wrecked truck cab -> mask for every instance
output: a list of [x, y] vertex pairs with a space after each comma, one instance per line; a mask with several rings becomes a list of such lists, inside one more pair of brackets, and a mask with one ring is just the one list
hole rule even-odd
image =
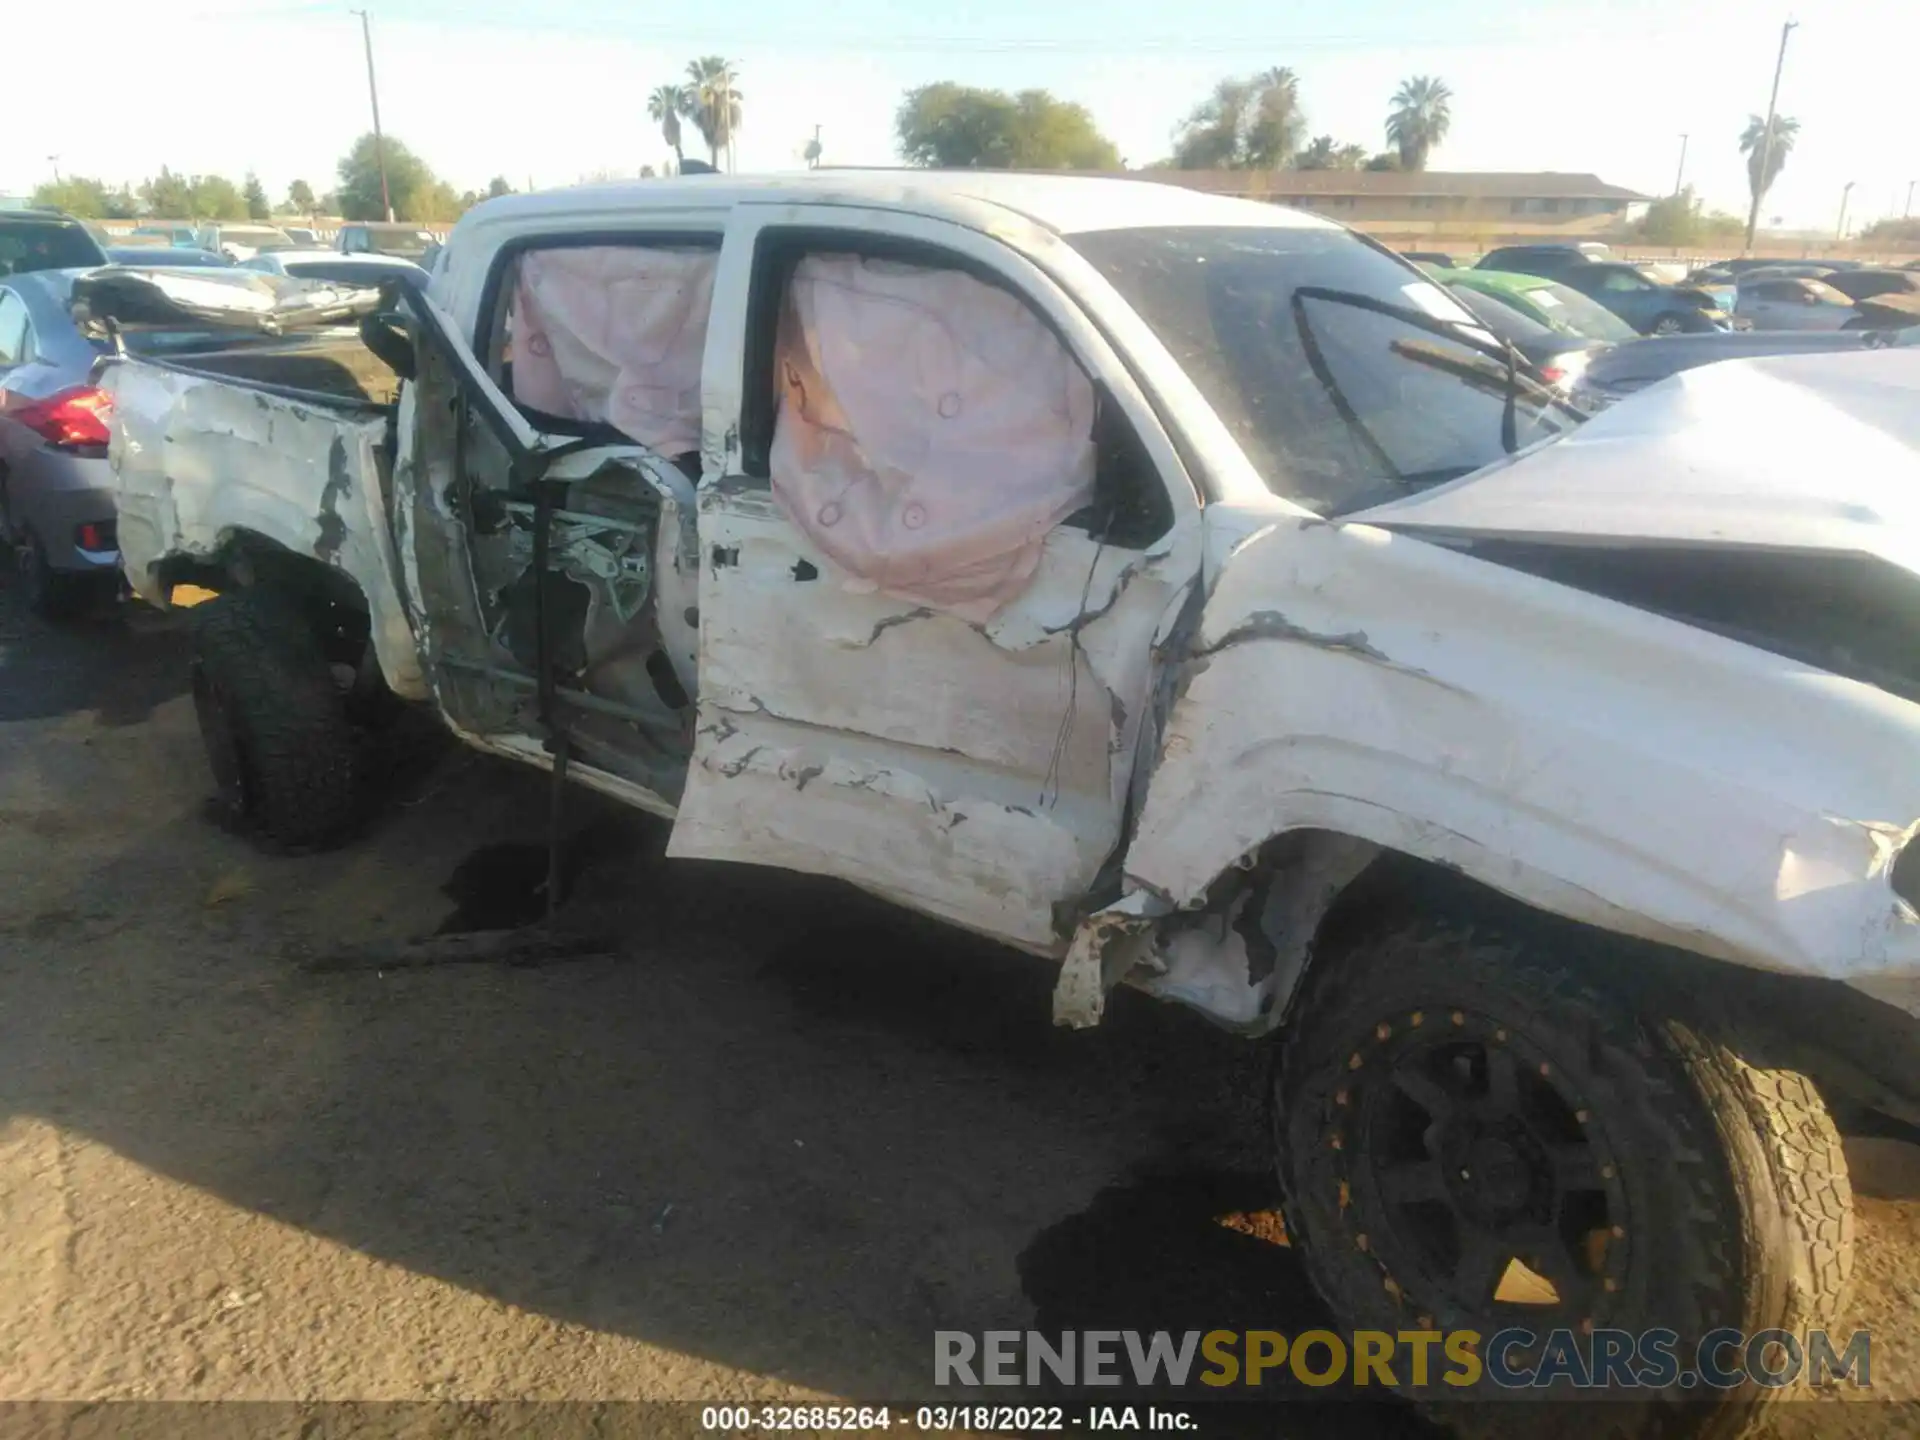
[[[1563, 406], [1426, 277], [1337, 225], [1286, 210], [1131, 182], [1035, 176], [819, 173], [791, 179], [609, 186], [487, 201], [457, 225], [424, 293], [396, 294], [369, 347], [392, 358], [398, 403], [371, 411], [243, 378], [127, 362], [115, 368], [122, 497], [148, 517], [129, 567], [214, 559], [245, 534], [351, 581], [372, 615], [362, 656], [469, 742], [671, 819], [669, 853], [827, 874], [1060, 964], [1055, 1016], [1090, 1025], [1124, 984], [1278, 1043], [1276, 1129], [1290, 1230], [1342, 1322], [1360, 1328], [1671, 1328], [1682, 1335], [1837, 1314], [1851, 1264], [1846, 1173], [1817, 1073], [1803, 1008], [1882, 1037], [1852, 1056], [1855, 1093], [1899, 1114], [1913, 1071], [1915, 746], [1912, 366], [1843, 372], [1756, 362], [1687, 373], [1590, 422]], [[261, 569], [237, 566], [196, 620], [196, 695], [219, 789], [265, 832], [338, 839], [354, 779], [330, 642]], [[1821, 428], [1846, 456], [1758, 432], [1767, 415]]]

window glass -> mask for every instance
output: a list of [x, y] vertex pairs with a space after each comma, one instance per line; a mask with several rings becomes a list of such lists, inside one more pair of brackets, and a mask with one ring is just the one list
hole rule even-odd
[[[1571, 429], [1580, 417], [1522, 379], [1514, 389], [1485, 332], [1434, 284], [1408, 284], [1405, 267], [1347, 232], [1295, 228], [1168, 228], [1088, 233], [1070, 239], [1138, 312], [1188, 374], [1274, 491], [1324, 515], [1356, 510], [1472, 472], [1504, 456], [1503, 427], [1512, 393], [1515, 439], [1520, 446]], [[1438, 330], [1374, 306], [1435, 318]]]
[[18, 296], [11, 291], [0, 291], [0, 366], [13, 366], [24, 362], [27, 357], [29, 328], [26, 308]]

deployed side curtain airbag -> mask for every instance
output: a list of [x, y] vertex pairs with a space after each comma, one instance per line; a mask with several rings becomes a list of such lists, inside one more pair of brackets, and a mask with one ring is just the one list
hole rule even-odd
[[1037, 566], [1047, 532], [1092, 499], [1094, 468], [1092, 386], [1060, 341], [1017, 297], [964, 273], [837, 254], [803, 258], [792, 277], [777, 345], [775, 375], [779, 406], [769, 463], [774, 494], [793, 523], [837, 565], [868, 587], [977, 620], [985, 619], [1022, 591]]
[[511, 311], [512, 383], [514, 399], [547, 414], [567, 419], [608, 423], [637, 442], [669, 457], [698, 449], [701, 423], [700, 378], [718, 255], [713, 249], [670, 249], [623, 246], [583, 246], [532, 251], [521, 258]]

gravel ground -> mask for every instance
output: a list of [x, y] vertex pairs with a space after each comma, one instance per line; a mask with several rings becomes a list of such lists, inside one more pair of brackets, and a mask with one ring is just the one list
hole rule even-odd
[[[832, 884], [718, 866], [664, 864], [664, 828], [579, 795], [577, 904], [622, 919], [617, 956], [516, 969], [485, 965], [316, 973], [301, 963], [329, 947], [511, 917], [532, 899], [547, 798], [541, 777], [455, 750], [426, 752], [402, 767], [383, 817], [360, 842], [324, 857], [265, 858], [209, 823], [178, 625], [139, 609], [54, 632], [0, 602], [0, 1400], [911, 1400], [928, 1396], [933, 1329], [1307, 1327], [1323, 1317], [1270, 1225], [1219, 1220], [1272, 1207], [1261, 1129], [1260, 1065], [1248, 1046], [1130, 994], [1100, 1031], [1069, 1035], [1048, 1024], [1050, 967], [911, 919]], [[1879, 1393], [1920, 1396], [1910, 1319], [1920, 1298], [1920, 1150], [1882, 1139], [1854, 1149], [1862, 1200], [1857, 1322], [1873, 1327]], [[1788, 1435], [1920, 1433], [1912, 1406], [1793, 1405], [1775, 1427]], [[1359, 1412], [1352, 1405], [1288, 1406], [1259, 1433], [1341, 1434], [1432, 1433], [1399, 1407]]]

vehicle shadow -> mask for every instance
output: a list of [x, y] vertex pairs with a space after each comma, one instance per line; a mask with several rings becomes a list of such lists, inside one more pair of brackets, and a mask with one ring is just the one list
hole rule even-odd
[[82, 711], [93, 711], [99, 724], [110, 727], [134, 725], [148, 718], [157, 706], [187, 691], [186, 643], [182, 621], [134, 602], [102, 605], [86, 615], [55, 625], [30, 614], [21, 602], [16, 585], [0, 586], [0, 723], [49, 719]]
[[[607, 930], [617, 954], [567, 963], [311, 973], [293, 958], [332, 946], [497, 923], [536, 902], [548, 797], [543, 777], [456, 751], [356, 846], [308, 859], [260, 859], [198, 819], [199, 776], [169, 777], [163, 799], [139, 795], [145, 826], [119, 825], [111, 796], [92, 845], [70, 847], [70, 901], [53, 892], [0, 950], [0, 1117], [35, 1116], [245, 1209], [513, 1306], [847, 1398], [907, 1404], [932, 1398], [933, 1331], [997, 1327], [1292, 1328], [1318, 1312], [1293, 1256], [1256, 1222], [1274, 1203], [1264, 1135], [1265, 1054], [1183, 1013], [1122, 993], [1102, 1028], [1072, 1034], [1049, 1024], [1052, 966], [911, 917], [833, 882], [733, 866], [664, 860], [665, 827], [582, 793], [568, 798], [573, 909]], [[1308, 1406], [1287, 1405], [1285, 1433], [1308, 1433]], [[104, 887], [125, 899], [113, 914], [80, 898]]]

